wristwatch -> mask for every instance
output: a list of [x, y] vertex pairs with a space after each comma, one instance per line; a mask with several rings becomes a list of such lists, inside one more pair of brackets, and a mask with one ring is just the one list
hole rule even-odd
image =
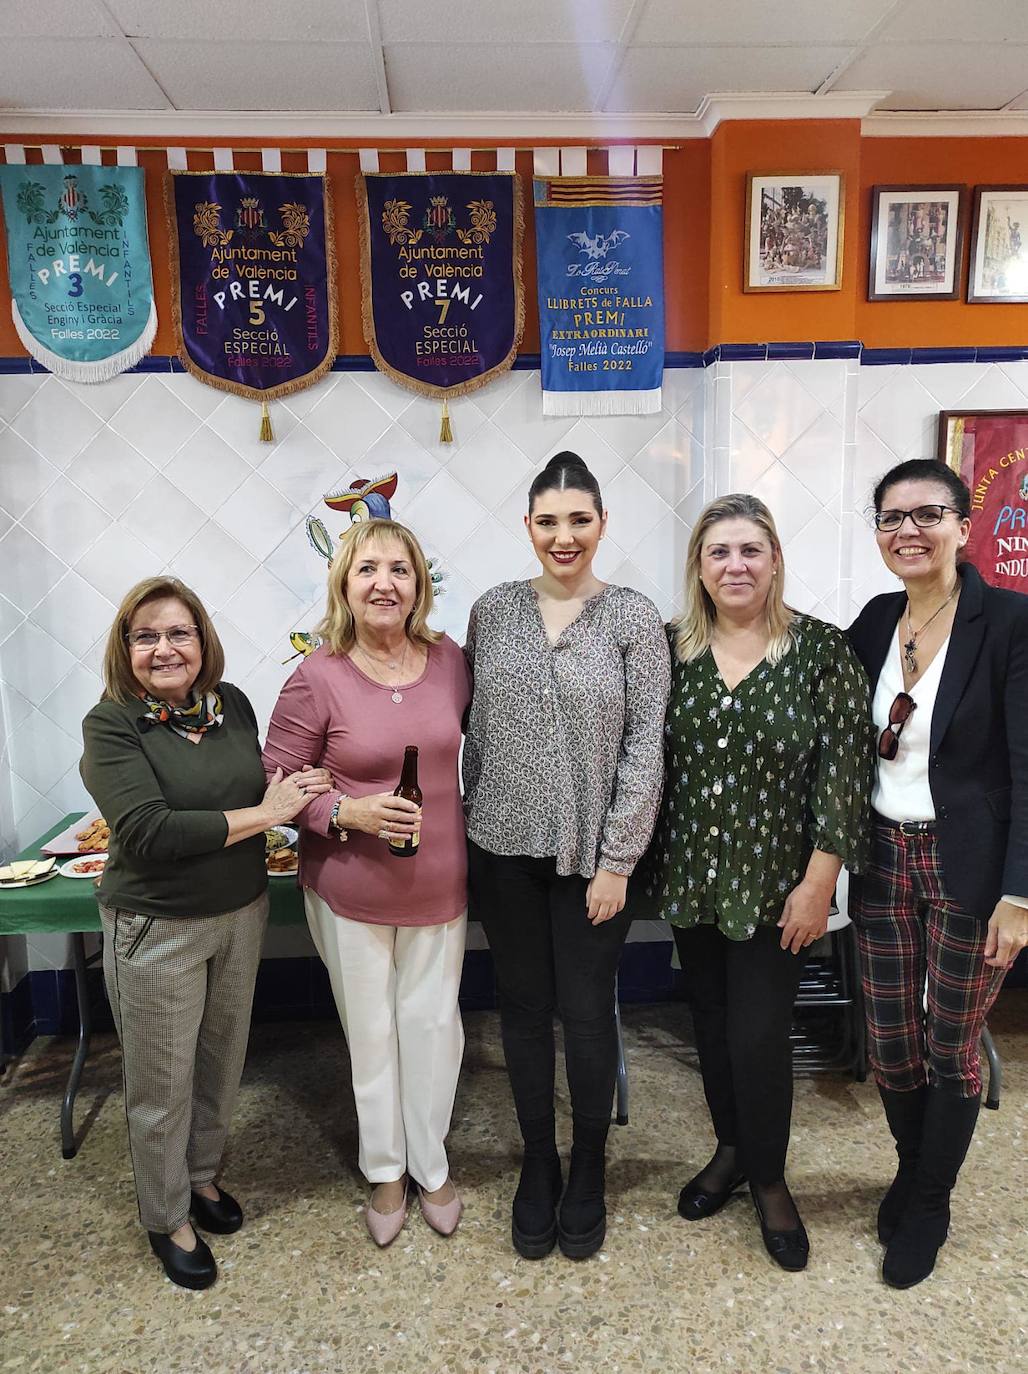
[[334, 803], [330, 816], [329, 827], [337, 832], [337, 836], [340, 842], [344, 842], [348, 840], [348, 831], [341, 826], [339, 820], [339, 813], [342, 802], [350, 799], [347, 794], [341, 794]]

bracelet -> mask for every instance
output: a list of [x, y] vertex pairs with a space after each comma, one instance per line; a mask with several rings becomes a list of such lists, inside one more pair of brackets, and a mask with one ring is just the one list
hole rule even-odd
[[340, 842], [344, 842], [348, 840], [348, 831], [341, 826], [339, 820], [339, 813], [342, 802], [351, 799], [345, 794], [341, 794], [334, 803], [330, 816], [329, 823], [330, 830], [335, 829]]

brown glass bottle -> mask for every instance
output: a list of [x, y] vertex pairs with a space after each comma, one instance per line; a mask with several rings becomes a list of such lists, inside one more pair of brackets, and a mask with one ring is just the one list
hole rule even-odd
[[[414, 803], [420, 808], [422, 804], [422, 793], [418, 783], [418, 746], [406, 746], [400, 781], [394, 792], [395, 796], [401, 797]], [[400, 843], [389, 842], [389, 850], [395, 857], [412, 857], [418, 852], [420, 841], [420, 828]]]

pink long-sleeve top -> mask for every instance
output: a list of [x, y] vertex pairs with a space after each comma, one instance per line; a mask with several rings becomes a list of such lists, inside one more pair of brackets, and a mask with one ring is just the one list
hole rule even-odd
[[[295, 823], [301, 827], [299, 883], [317, 893], [337, 915], [369, 923], [402, 926], [435, 925], [455, 919], [466, 908], [466, 840], [457, 772], [462, 723], [471, 695], [471, 678], [463, 653], [448, 636], [430, 646], [425, 670], [419, 679], [402, 687], [402, 702], [392, 701], [392, 689], [366, 676], [349, 657], [318, 649], [300, 665], [282, 689], [270, 723], [263, 759], [269, 777], [280, 766], [287, 774], [308, 764], [329, 769], [335, 788], [314, 798]], [[341, 794], [353, 797], [396, 790], [406, 745], [419, 748], [419, 783], [424, 799], [420, 849], [413, 858], [396, 859], [378, 837], [352, 829], [344, 843], [329, 826], [334, 803]]]

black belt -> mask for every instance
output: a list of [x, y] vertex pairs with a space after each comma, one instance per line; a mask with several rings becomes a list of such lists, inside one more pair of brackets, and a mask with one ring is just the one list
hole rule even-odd
[[887, 829], [898, 831], [908, 837], [918, 835], [933, 835], [936, 831], [936, 825], [934, 821], [896, 821], [874, 812], [873, 817], [876, 824]]

